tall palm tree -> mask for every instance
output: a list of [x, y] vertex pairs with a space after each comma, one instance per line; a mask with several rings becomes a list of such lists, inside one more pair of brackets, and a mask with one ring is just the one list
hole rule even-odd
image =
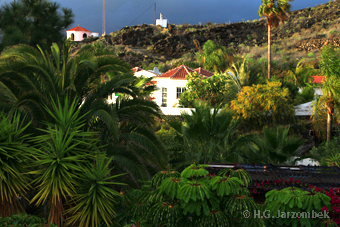
[[330, 46], [327, 46], [322, 49], [321, 61], [320, 63], [321, 69], [325, 76], [326, 76], [322, 86], [323, 92], [323, 97], [324, 95], [326, 100], [327, 118], [327, 141], [331, 140], [332, 118], [332, 114], [333, 116], [335, 106], [338, 107], [340, 106], [340, 50]]
[[294, 0], [262, 0], [262, 4], [259, 8], [258, 15], [261, 17], [265, 16], [267, 20], [268, 28], [268, 79], [272, 78], [271, 77], [271, 29], [273, 25], [275, 28], [279, 26], [279, 22], [281, 21], [283, 23], [288, 20], [288, 17], [286, 13], [290, 12], [291, 5], [288, 3]]

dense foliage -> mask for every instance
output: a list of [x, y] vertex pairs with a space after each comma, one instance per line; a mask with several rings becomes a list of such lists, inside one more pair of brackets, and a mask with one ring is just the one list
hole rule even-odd
[[322, 165], [335, 166], [340, 167], [340, 156], [339, 152], [340, 142], [340, 137], [338, 136], [334, 138], [330, 141], [326, 141], [322, 143], [321, 143], [319, 147], [313, 147], [311, 151], [310, 150], [310, 155], [313, 159], [317, 161]]
[[[295, 70], [275, 70], [277, 78], [266, 81], [265, 76], [267, 63], [270, 71], [271, 61], [261, 60], [256, 62], [249, 58], [236, 56], [232, 50], [211, 41], [206, 42], [197, 56], [196, 62], [190, 62], [195, 55], [187, 55], [184, 62], [221, 73], [210, 78], [203, 78], [196, 73], [189, 76], [186, 91], [181, 95], [180, 104], [185, 107], [193, 107], [189, 115], [184, 113], [179, 117], [164, 120], [160, 108], [147, 98], [157, 88], [150, 82], [152, 78], [135, 78], [130, 65], [116, 57], [118, 48], [98, 43], [83, 45], [72, 53], [71, 44], [67, 40], [61, 48], [58, 44], [62, 39], [60, 31], [73, 22], [72, 10], [64, 9], [60, 13], [58, 4], [42, 0], [22, 0], [3, 6], [0, 11], [0, 27], [3, 33], [1, 48], [12, 45], [4, 49], [0, 57], [0, 226], [163, 226], [217, 226], [335, 226], [340, 225], [340, 189], [325, 190], [299, 181], [277, 179], [272, 181], [254, 182], [246, 171], [237, 167], [221, 170], [217, 175], [207, 170], [207, 163], [253, 163], [286, 164], [292, 163], [301, 156], [300, 149], [305, 140], [293, 134], [291, 128], [297, 125], [293, 105], [310, 101], [314, 98], [314, 91], [309, 78], [315, 73], [311, 66], [298, 62]], [[323, 87], [325, 96], [320, 99], [314, 119], [323, 127], [328, 115], [328, 123], [339, 107], [339, 50], [326, 46], [322, 53], [321, 71], [326, 77]], [[289, 0], [263, 0], [259, 13], [267, 18], [270, 39], [270, 27], [278, 25], [279, 20], [286, 20], [290, 7]], [[340, 167], [339, 141], [338, 137], [312, 149], [309, 156], [323, 165]], [[322, 218], [306, 216], [286, 218], [287, 212], [315, 212], [325, 214]], [[266, 197], [265, 204], [259, 204], [255, 196], [260, 194]], [[268, 212], [268, 217], [259, 217], [258, 212]], [[299, 94], [299, 86], [305, 87]]]
[[[150, 183], [146, 183], [141, 190], [135, 190], [124, 193], [123, 198], [118, 206], [120, 210], [117, 221], [116, 226], [121, 226], [128, 222], [128, 226], [225, 226], [271, 226], [284, 224], [290, 226], [337, 226], [335, 223], [336, 219], [327, 216], [335, 217], [327, 210], [331, 208], [331, 201], [335, 201], [334, 197], [339, 198], [333, 191], [327, 191], [314, 188], [310, 191], [303, 191], [294, 187], [288, 187], [281, 190], [266, 190], [266, 205], [256, 204], [251, 192], [247, 189], [252, 183], [248, 173], [241, 169], [227, 169], [220, 171], [218, 175], [212, 175], [204, 169], [208, 165], [198, 165], [192, 164], [179, 173], [175, 171], [163, 171], [156, 174]], [[325, 215], [314, 218], [310, 215], [320, 212]], [[299, 216], [297, 212], [305, 212], [305, 217]], [[294, 211], [296, 213], [295, 217], [291, 217]], [[289, 211], [291, 215], [289, 219], [287, 216]]]
[[[133, 78], [130, 66], [116, 58], [100, 46], [93, 46], [97, 51], [90, 52], [92, 46], [85, 46], [71, 57], [69, 45], [65, 43], [61, 51], [57, 44], [53, 44], [49, 53], [38, 46], [38, 49], [24, 45], [15, 46], [4, 51], [0, 57], [1, 74], [0, 79], [1, 112], [0, 122], [1, 196], [0, 216], [5, 217], [28, 210], [33, 214], [42, 215], [49, 222], [59, 226], [68, 225], [98, 226], [102, 223], [112, 224], [115, 216], [114, 203], [121, 194], [116, 191], [127, 184], [118, 183], [112, 178], [119, 177], [121, 182], [125, 182], [131, 185], [138, 185], [138, 179], [150, 180], [151, 176], [165, 166], [165, 151], [163, 146], [151, 130], [155, 117], [159, 115], [159, 107], [154, 103], [145, 99], [148, 93], [153, 91], [154, 87], [147, 86], [148, 80]], [[108, 104], [107, 97], [114, 92], [123, 95], [113, 104]]]

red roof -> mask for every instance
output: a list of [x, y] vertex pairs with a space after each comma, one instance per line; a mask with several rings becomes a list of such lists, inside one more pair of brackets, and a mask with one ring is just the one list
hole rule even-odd
[[323, 82], [325, 79], [325, 77], [323, 76], [310, 76], [314, 79], [312, 83], [323, 83]]
[[195, 70], [195, 71], [202, 75], [207, 76], [205, 77], [210, 77], [214, 75], [214, 73], [210, 71], [204, 69], [200, 67], [196, 69]]
[[212, 72], [199, 68], [194, 70], [184, 65], [181, 65], [164, 73], [161, 75], [155, 77], [157, 78], [161, 78], [180, 79], [186, 79], [186, 76], [196, 71], [198, 73], [206, 77], [210, 77], [214, 74]]
[[150, 85], [157, 84], [157, 81], [151, 81], [147, 83], [146, 84], [146, 85]]
[[88, 30], [83, 28], [78, 25], [78, 26], [68, 30], [66, 31], [79, 31], [90, 32], [92, 32]]

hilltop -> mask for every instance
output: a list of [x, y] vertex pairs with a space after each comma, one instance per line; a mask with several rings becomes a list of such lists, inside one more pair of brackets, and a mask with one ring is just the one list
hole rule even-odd
[[[183, 56], [186, 58], [201, 50], [202, 45], [208, 40], [212, 40], [224, 46], [233, 48], [237, 54], [245, 57], [254, 59], [267, 58], [267, 23], [265, 18], [252, 21], [246, 21], [235, 23], [216, 24], [208, 23], [204, 25], [188, 25], [190, 24], [176, 25], [172, 24], [165, 28], [158, 26], [143, 24], [139, 26], [126, 27], [122, 29], [104, 37], [100, 37], [97, 41], [113, 46], [118, 56], [128, 62], [133, 66], [146, 66], [151, 63], [155, 63], [175, 61]], [[289, 14], [289, 20], [284, 24], [280, 24], [279, 28], [274, 28], [272, 34], [273, 45], [272, 46], [274, 62], [294, 62], [304, 57], [308, 61], [314, 61], [317, 68], [317, 59], [321, 49], [324, 45], [329, 44], [340, 45], [340, 28], [339, 24], [340, 6], [340, 1], [330, 1], [329, 3], [294, 11]]]

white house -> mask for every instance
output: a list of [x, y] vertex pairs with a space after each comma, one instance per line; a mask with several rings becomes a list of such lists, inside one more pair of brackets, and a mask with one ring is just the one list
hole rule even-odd
[[155, 101], [159, 106], [164, 107], [176, 107], [178, 103], [180, 96], [185, 90], [187, 83], [186, 76], [191, 73], [195, 72], [205, 77], [211, 77], [214, 73], [207, 70], [202, 69], [201, 67], [196, 69], [192, 69], [184, 65], [181, 65], [162, 74], [159, 74], [157, 67], [155, 71], [149, 71], [143, 70], [138, 67], [134, 68], [135, 76], [140, 76], [142, 75], [148, 77], [153, 76], [153, 83], [156, 85], [157, 89], [152, 95], [150, 99]]
[[90, 31], [86, 29], [81, 27], [78, 24], [78, 26], [73, 28], [66, 31], [67, 35], [67, 39], [69, 39], [69, 38], [73, 41], [82, 41], [82, 40], [87, 38], [91, 36], [96, 37], [100, 36], [99, 35], [99, 33], [93, 33]]

